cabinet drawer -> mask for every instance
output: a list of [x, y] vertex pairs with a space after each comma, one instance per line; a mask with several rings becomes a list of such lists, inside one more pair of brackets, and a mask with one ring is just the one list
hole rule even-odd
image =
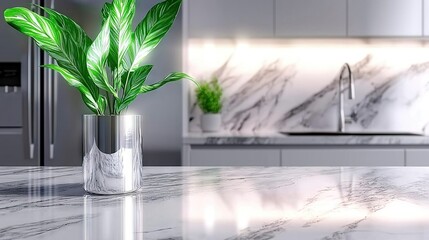
[[429, 166], [429, 150], [425, 149], [406, 149], [406, 166]]
[[280, 166], [280, 150], [272, 149], [216, 149], [198, 148], [196, 149], [192, 149], [190, 155], [190, 165], [193, 166]]
[[282, 151], [282, 166], [404, 166], [405, 161], [404, 156], [404, 150], [400, 149], [286, 149]]

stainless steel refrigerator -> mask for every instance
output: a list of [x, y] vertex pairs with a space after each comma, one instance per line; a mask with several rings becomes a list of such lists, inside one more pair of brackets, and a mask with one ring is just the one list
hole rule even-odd
[[[62, 13], [72, 18], [86, 30], [93, 39], [100, 28], [101, 22], [100, 12], [105, 0], [15, 0], [13, 1], [0, 1], [0, 10], [2, 14], [0, 22], [0, 165], [7, 166], [16, 165], [39, 166], [76, 166], [82, 164], [82, 115], [91, 112], [83, 105], [80, 95], [77, 90], [69, 86], [59, 75], [52, 71], [39, 67], [43, 64], [52, 62], [51, 58], [37, 47], [33, 41], [6, 24], [3, 17], [3, 13], [6, 8], [21, 6], [30, 8], [32, 4], [53, 8]], [[36, 11], [42, 11], [37, 8], [32, 8]]]

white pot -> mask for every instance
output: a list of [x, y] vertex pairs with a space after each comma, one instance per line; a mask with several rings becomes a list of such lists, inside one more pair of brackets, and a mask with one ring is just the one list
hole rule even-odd
[[221, 114], [203, 114], [201, 117], [201, 127], [204, 132], [215, 132], [220, 130], [221, 126]]

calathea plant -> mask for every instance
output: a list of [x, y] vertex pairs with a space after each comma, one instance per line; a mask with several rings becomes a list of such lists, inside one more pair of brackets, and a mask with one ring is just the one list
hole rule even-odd
[[98, 115], [103, 115], [107, 114], [118, 115], [139, 95], [155, 90], [167, 83], [183, 79], [194, 80], [186, 74], [178, 72], [174, 72], [158, 83], [147, 85], [145, 82], [153, 66], [149, 65], [141, 66], [143, 60], [160, 42], [171, 27], [177, 15], [181, 5], [182, 0], [166, 0], [155, 5], [133, 31], [132, 24], [136, 9], [134, 0], [113, 0], [113, 2], [105, 4], [102, 10], [102, 30], [93, 41], [78, 24], [66, 16], [51, 9], [38, 6], [48, 15], [42, 16], [25, 8], [19, 7], [7, 9], [4, 13], [5, 21], [19, 31], [33, 39], [39, 47], [56, 60], [56, 64], [51, 64], [42, 66], [57, 71], [72, 86], [79, 90], [85, 103], [91, 111]]

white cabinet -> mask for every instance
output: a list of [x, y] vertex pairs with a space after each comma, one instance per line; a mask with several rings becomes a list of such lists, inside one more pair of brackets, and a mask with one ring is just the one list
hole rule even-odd
[[282, 150], [282, 166], [404, 166], [405, 161], [404, 156], [404, 149], [343, 149], [286, 149]]
[[424, 30], [424, 36], [429, 36], [429, 0], [424, 0], [423, 7], [424, 7], [423, 12], [423, 16], [424, 20], [423, 23], [424, 27], [423, 32]]
[[406, 149], [406, 166], [429, 166], [429, 150], [427, 149]]
[[274, 0], [189, 0], [188, 5], [189, 17], [188, 21], [189, 33], [189, 37], [194, 38], [244, 38], [248, 37], [259, 38], [274, 37]]
[[238, 148], [230, 149], [204, 148], [195, 148], [190, 151], [190, 166], [280, 166], [280, 149], [242, 149]]
[[345, 37], [347, 33], [347, 0], [275, 0], [275, 32], [277, 37]]
[[351, 36], [364, 37], [377, 36], [381, 37], [390, 36], [422, 36], [423, 5], [422, 0], [348, 0], [348, 35]]
[[276, 147], [257, 147], [245, 146], [241, 147], [225, 146], [188, 146], [183, 161], [184, 165], [195, 166], [405, 166], [405, 154], [407, 157], [407, 164], [422, 164], [429, 161], [429, 150], [414, 150], [405, 152], [404, 148], [379, 148], [381, 149], [367, 148], [339, 147], [337, 148], [315, 147], [284, 147], [280, 146]]

